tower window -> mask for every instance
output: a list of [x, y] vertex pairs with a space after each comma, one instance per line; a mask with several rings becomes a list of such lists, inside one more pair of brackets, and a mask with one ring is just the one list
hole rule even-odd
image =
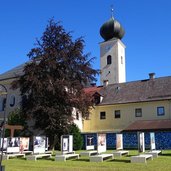
[[112, 63], [112, 59], [111, 55], [108, 55], [107, 58], [107, 65], [111, 64]]

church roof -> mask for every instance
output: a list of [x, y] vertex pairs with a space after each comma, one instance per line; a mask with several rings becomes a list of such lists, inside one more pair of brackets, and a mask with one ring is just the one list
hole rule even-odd
[[100, 94], [100, 89], [101, 91], [102, 86], [94, 86], [90, 87], [84, 88], [84, 91], [86, 94], [93, 95], [96, 93]]
[[129, 103], [146, 102], [153, 101], [166, 100], [170, 100], [171, 98], [171, 76], [167, 76], [169, 77], [152, 78], [150, 79], [137, 81], [122, 83], [108, 85], [104, 87], [100, 90], [100, 93], [103, 97], [103, 99], [101, 103], [98, 104], [100, 105], [104, 105], [123, 104]]
[[6, 72], [2, 74], [0, 74], [0, 81], [3, 80], [5, 80], [19, 77], [19, 76], [23, 75], [23, 71], [25, 64], [26, 63], [22, 64]]

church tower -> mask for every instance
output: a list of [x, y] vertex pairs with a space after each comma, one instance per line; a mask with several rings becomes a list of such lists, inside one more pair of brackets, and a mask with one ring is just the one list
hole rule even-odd
[[105, 83], [112, 84], [117, 83], [121, 83], [126, 81], [125, 59], [125, 46], [121, 40], [124, 35], [125, 32], [123, 28], [119, 22], [115, 19], [114, 20], [113, 14], [110, 19], [101, 26], [100, 31], [100, 35], [104, 40], [105, 41], [100, 43], [100, 64], [101, 78], [100, 76], [101, 85], [103, 85]]

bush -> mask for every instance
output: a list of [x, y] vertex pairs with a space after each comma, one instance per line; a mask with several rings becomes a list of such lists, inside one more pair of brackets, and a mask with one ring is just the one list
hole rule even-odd
[[72, 124], [69, 129], [69, 134], [72, 135], [73, 135], [73, 149], [76, 150], [80, 150], [82, 148], [83, 144], [83, 139], [80, 131], [78, 127], [74, 124]]

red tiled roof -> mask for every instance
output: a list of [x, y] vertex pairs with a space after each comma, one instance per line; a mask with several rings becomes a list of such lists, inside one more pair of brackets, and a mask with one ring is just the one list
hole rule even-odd
[[166, 130], [171, 130], [171, 119], [167, 120], [140, 120], [136, 121], [131, 124], [126, 128], [122, 131], [145, 131], [154, 130], [152, 131], [159, 130], [163, 130], [168, 131]]
[[92, 86], [94, 87], [90, 87], [84, 88], [84, 92], [87, 94], [93, 95], [93, 94], [97, 92], [97, 93], [101, 94], [98, 92], [101, 90], [102, 86]]

